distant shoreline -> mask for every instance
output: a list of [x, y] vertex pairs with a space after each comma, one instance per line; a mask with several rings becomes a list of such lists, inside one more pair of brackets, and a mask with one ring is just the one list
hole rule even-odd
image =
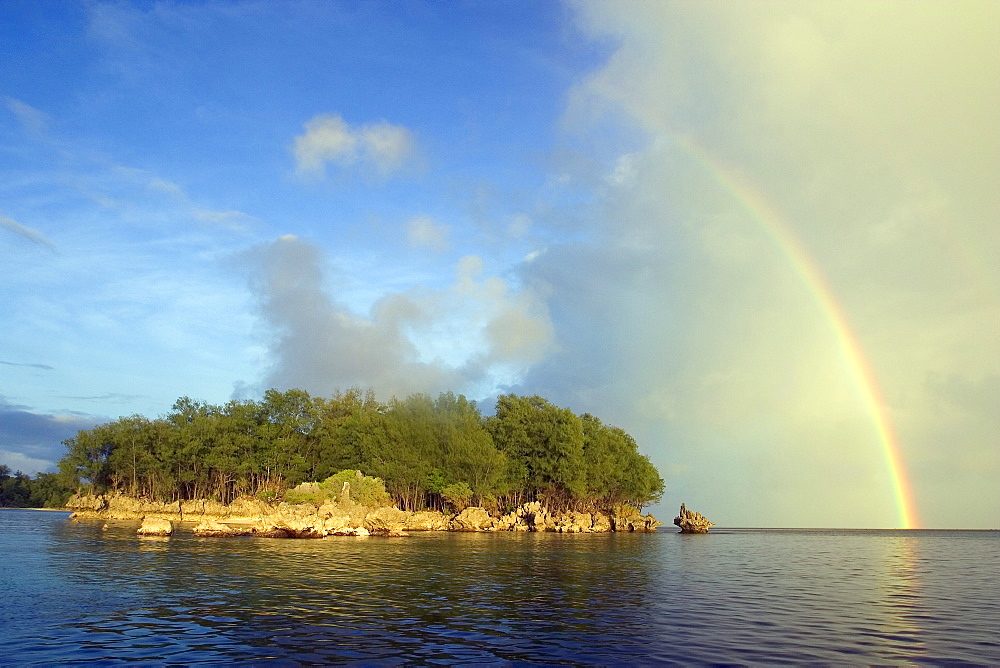
[[47, 508], [25, 507], [12, 507], [0, 506], [0, 510], [26, 510], [46, 512], [68, 512], [72, 513], [74, 511], [69, 508]]

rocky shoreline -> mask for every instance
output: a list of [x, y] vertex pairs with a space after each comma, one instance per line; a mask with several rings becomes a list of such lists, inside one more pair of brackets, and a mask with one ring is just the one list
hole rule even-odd
[[551, 512], [539, 502], [526, 503], [506, 515], [496, 517], [482, 507], [470, 507], [457, 514], [448, 514], [432, 511], [404, 511], [394, 507], [372, 507], [360, 505], [347, 498], [326, 502], [319, 506], [307, 504], [268, 503], [254, 498], [240, 498], [227, 505], [208, 500], [161, 503], [119, 495], [75, 495], [67, 501], [66, 508], [73, 511], [70, 519], [143, 520], [137, 533], [141, 535], [169, 535], [177, 529], [192, 524], [191, 533], [202, 536], [251, 536], [290, 538], [321, 538], [327, 536], [404, 536], [413, 531], [540, 531], [566, 533], [651, 532], [662, 524], [651, 514], [603, 512]]

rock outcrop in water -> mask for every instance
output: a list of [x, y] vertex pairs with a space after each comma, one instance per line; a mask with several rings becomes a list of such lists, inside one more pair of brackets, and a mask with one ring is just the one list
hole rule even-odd
[[222, 523], [213, 519], [204, 519], [191, 530], [195, 535], [205, 537], [237, 536], [244, 535], [250, 535], [253, 533], [252, 528], [240, 527]]
[[145, 518], [137, 531], [137, 535], [150, 536], [168, 536], [172, 534], [173, 530], [173, 526], [171, 522], [165, 519], [149, 518]]
[[311, 504], [266, 503], [256, 499], [238, 499], [228, 505], [206, 500], [188, 501], [163, 504], [122, 496], [73, 496], [66, 506], [74, 510], [73, 519], [143, 520], [143, 527], [172, 527], [171, 522], [194, 524], [189, 530], [196, 535], [208, 537], [253, 535], [263, 537], [302, 538], [321, 538], [327, 536], [405, 536], [414, 531], [526, 531], [567, 533], [652, 532], [661, 524], [655, 517], [638, 513], [582, 512], [552, 512], [539, 502], [526, 503], [499, 518], [481, 507], [470, 507], [454, 515], [431, 511], [404, 511], [392, 506], [374, 507], [364, 506], [351, 501], [346, 484], [344, 492], [336, 502], [329, 500], [318, 506]]
[[681, 533], [707, 533], [709, 528], [715, 524], [697, 512], [687, 510], [685, 504], [681, 503], [680, 511], [678, 516], [674, 518], [673, 523], [681, 528]]

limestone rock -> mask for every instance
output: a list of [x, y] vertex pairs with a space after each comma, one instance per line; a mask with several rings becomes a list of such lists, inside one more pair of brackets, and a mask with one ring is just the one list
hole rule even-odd
[[662, 523], [650, 514], [643, 516], [637, 512], [631, 515], [617, 516], [614, 519], [614, 530], [620, 532], [654, 532]]
[[464, 510], [458, 515], [452, 519], [450, 529], [454, 531], [482, 531], [493, 530], [494, 523], [493, 519], [486, 510], [480, 507], [469, 507]]
[[558, 530], [568, 533], [592, 533], [593, 517], [590, 513], [582, 513], [570, 512], [558, 518], [557, 525]]
[[303, 520], [292, 520], [275, 527], [284, 531], [289, 538], [321, 538], [326, 535], [322, 524], [317, 525], [317, 523]]
[[98, 496], [86, 494], [72, 494], [66, 502], [66, 508], [77, 509], [83, 511], [89, 511], [98, 512], [104, 510], [107, 506], [107, 500], [102, 496]]
[[268, 513], [270, 507], [268, 503], [260, 499], [252, 497], [238, 497], [231, 502], [228, 507], [228, 516], [232, 517], [249, 518], [260, 517]]
[[192, 530], [194, 534], [198, 536], [209, 537], [233, 536], [248, 535], [253, 532], [249, 529], [243, 529], [224, 524], [212, 519], [204, 519], [197, 525]]
[[102, 514], [109, 519], [132, 519], [146, 517], [165, 516], [169, 517], [177, 514], [180, 508], [178, 503], [163, 503], [121, 495], [114, 494], [105, 497], [106, 505]]
[[613, 531], [613, 524], [611, 516], [606, 513], [600, 512], [598, 513], [594, 513], [593, 518], [592, 531], [601, 533]]
[[169, 536], [173, 531], [173, 526], [171, 522], [167, 520], [154, 518], [145, 518], [137, 531], [137, 535], [150, 536]]
[[653, 531], [661, 524], [651, 515], [642, 516], [636, 513], [627, 517], [616, 518], [605, 512], [580, 512], [570, 511], [556, 514], [551, 512], [538, 501], [526, 503], [507, 514], [494, 520], [494, 531], [545, 531], [567, 533], [589, 533], [618, 531]]
[[709, 528], [715, 524], [699, 513], [693, 511], [687, 510], [685, 504], [681, 503], [680, 511], [678, 516], [674, 518], [673, 523], [681, 528], [681, 533], [707, 533]]
[[494, 526], [497, 531], [528, 531], [532, 529], [527, 522], [521, 512], [523, 508], [523, 506], [495, 520]]
[[325, 522], [317, 516], [286, 514], [278, 517], [274, 523], [274, 527], [283, 531], [291, 538], [320, 538], [326, 535], [325, 526]]
[[335, 512], [332, 512], [323, 519], [324, 534], [329, 535], [353, 535], [356, 530], [364, 521], [355, 520], [350, 514], [344, 512], [338, 508]]
[[371, 534], [387, 536], [405, 536], [405, 530], [410, 514], [395, 507], [381, 507], [373, 510], [364, 517], [364, 526]]
[[447, 530], [449, 527], [449, 517], [439, 512], [431, 511], [419, 511], [411, 514], [406, 521], [405, 531], [436, 531]]
[[555, 519], [546, 507], [540, 502], [537, 501], [524, 504], [514, 512], [519, 519], [519, 523], [522, 522], [527, 525], [529, 531], [556, 531], [556, 523]]
[[262, 521], [251, 528], [251, 534], [258, 537], [271, 538], [287, 538], [291, 537], [286, 531], [272, 525], [265, 521]]

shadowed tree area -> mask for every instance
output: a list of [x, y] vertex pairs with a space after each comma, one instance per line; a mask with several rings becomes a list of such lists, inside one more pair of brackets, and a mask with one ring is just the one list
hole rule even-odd
[[19, 471], [14, 472], [6, 465], [0, 464], [0, 507], [62, 507], [72, 492], [71, 488], [65, 484], [65, 478], [55, 473], [40, 472], [33, 478]]
[[275, 501], [301, 482], [326, 480], [344, 470], [359, 471], [382, 479], [391, 498], [401, 509], [458, 509], [477, 504], [493, 510], [507, 510], [528, 501], [541, 501], [553, 509], [597, 509], [628, 505], [639, 509], [659, 499], [664, 488], [661, 476], [627, 433], [588, 414], [578, 416], [537, 396], [499, 396], [494, 416], [484, 417], [474, 402], [449, 392], [436, 397], [419, 393], [385, 403], [377, 401], [373, 392], [354, 388], [327, 398], [311, 397], [305, 390], [269, 390], [260, 401], [233, 401], [217, 407], [182, 396], [168, 414], [153, 420], [136, 414], [83, 431], [64, 442], [68, 452], [60, 462], [59, 482], [82, 491], [98, 493], [114, 492], [163, 501], [211, 498], [225, 503], [244, 495]]

